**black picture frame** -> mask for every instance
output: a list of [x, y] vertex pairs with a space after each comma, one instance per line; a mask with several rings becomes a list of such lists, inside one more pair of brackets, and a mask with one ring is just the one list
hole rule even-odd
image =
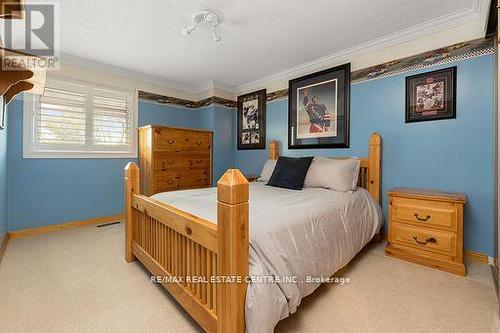
[[456, 119], [456, 90], [457, 66], [447, 68], [406, 77], [405, 118], [405, 123], [450, 119]]
[[[289, 81], [288, 100], [288, 149], [339, 148], [349, 148], [350, 134], [350, 89], [351, 67], [350, 62], [342, 65], [300, 77]], [[303, 124], [297, 126], [298, 117], [303, 117]], [[313, 93], [317, 92], [320, 94], [311, 96], [311, 88]], [[313, 122], [311, 116], [318, 116]], [[309, 102], [316, 98], [317, 102]]]
[[[267, 93], [265, 88], [261, 90], [252, 92], [244, 95], [238, 96], [237, 127], [237, 150], [266, 149], [266, 103]], [[251, 118], [248, 114], [248, 108], [252, 108], [253, 112]]]

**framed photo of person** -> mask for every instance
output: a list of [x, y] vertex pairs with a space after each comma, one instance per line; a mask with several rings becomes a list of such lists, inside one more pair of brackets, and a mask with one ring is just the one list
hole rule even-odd
[[266, 149], [266, 91], [264, 88], [263, 90], [257, 91], [244, 95], [238, 97], [237, 127], [238, 125], [237, 146], [238, 150], [253, 149]]
[[406, 114], [405, 123], [446, 119], [452, 119], [456, 118], [456, 78], [457, 66], [417, 75], [406, 77]]
[[288, 149], [317, 148], [349, 148], [349, 120], [350, 98], [350, 62], [343, 65], [311, 74], [289, 81], [289, 96], [288, 110], [289, 114], [288, 135]]

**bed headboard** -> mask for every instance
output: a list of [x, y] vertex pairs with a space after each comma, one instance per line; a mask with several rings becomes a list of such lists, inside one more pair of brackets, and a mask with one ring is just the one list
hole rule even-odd
[[[377, 133], [373, 133], [370, 137], [368, 145], [369, 147], [369, 156], [361, 159], [361, 164], [358, 182], [358, 186], [367, 189], [377, 202], [381, 203], [381, 185], [382, 163], [381, 159], [382, 155], [382, 137]], [[279, 141], [272, 141], [269, 146], [269, 159], [276, 160], [279, 156]], [[344, 158], [342, 157], [333, 157], [336, 158]]]

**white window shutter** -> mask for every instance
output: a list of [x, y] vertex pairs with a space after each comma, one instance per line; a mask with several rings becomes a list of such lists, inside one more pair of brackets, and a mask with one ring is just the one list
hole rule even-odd
[[86, 97], [84, 93], [46, 87], [44, 94], [39, 99], [39, 106], [35, 109], [39, 112], [35, 117], [36, 121], [34, 131], [35, 140], [42, 145], [66, 146], [77, 145], [85, 146], [86, 140]]
[[38, 97], [34, 97], [25, 94], [24, 145], [24, 158], [106, 158], [110, 157], [125, 158], [137, 156], [136, 121], [136, 92], [123, 91], [88, 84], [60, 81], [47, 82], [44, 94]]
[[93, 89], [92, 107], [93, 111], [92, 138], [93, 144], [102, 147], [106, 146], [110, 148], [117, 147], [126, 147], [130, 144], [131, 138], [131, 126], [132, 122], [131, 115], [129, 111], [131, 107], [127, 95], [123, 94], [119, 94], [101, 89]]

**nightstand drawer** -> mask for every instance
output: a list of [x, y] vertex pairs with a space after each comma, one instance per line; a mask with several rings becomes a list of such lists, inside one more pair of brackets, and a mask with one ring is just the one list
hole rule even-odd
[[397, 243], [428, 251], [429, 251], [454, 257], [456, 256], [456, 251], [457, 237], [456, 233], [452, 232], [438, 230], [434, 230], [411, 226], [393, 221], [391, 226], [390, 243]]
[[392, 219], [407, 222], [414, 225], [435, 227], [455, 231], [457, 230], [457, 214], [455, 205], [452, 203], [418, 199], [400, 198], [395, 197], [392, 202]]

